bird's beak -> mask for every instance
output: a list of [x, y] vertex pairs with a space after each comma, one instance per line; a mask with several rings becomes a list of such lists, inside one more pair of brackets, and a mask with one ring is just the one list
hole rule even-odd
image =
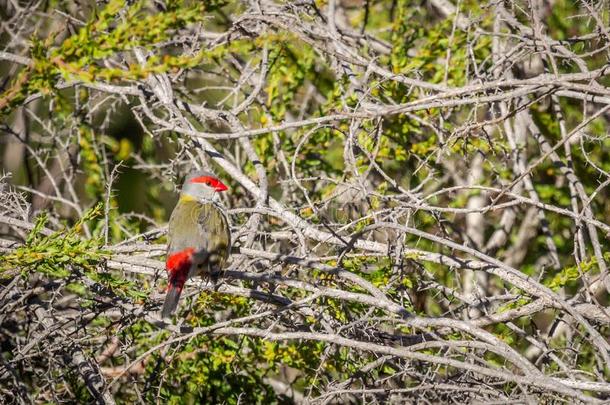
[[225, 184], [218, 180], [217, 180], [215, 184], [213, 184], [213, 186], [217, 192], [222, 192], [228, 190], [228, 188]]

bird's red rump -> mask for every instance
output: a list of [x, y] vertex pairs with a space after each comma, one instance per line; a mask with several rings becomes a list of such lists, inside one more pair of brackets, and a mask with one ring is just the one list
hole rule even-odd
[[187, 248], [183, 250], [169, 255], [166, 261], [166, 269], [169, 274], [169, 283], [168, 288], [173, 287], [181, 290], [186, 280], [191, 264], [192, 256], [194, 252], [194, 248]]
[[196, 177], [190, 180], [191, 183], [204, 183], [209, 185], [219, 192], [227, 190], [228, 188], [226, 185], [216, 178], [209, 176], [199, 176], [201, 177]]
[[187, 248], [183, 250], [172, 254], [168, 256], [166, 263], [166, 269], [171, 272], [180, 269], [184, 268], [188, 269], [190, 267], [191, 259], [195, 248]]

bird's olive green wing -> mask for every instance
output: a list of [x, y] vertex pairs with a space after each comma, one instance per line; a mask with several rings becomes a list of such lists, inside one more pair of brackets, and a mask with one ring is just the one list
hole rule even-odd
[[207, 252], [210, 269], [212, 273], [220, 271], [224, 266], [229, 255], [229, 251], [231, 244], [231, 238], [229, 224], [226, 216], [219, 206], [213, 203], [203, 203], [201, 206], [197, 221], [198, 223], [199, 240], [201, 240], [203, 249]]

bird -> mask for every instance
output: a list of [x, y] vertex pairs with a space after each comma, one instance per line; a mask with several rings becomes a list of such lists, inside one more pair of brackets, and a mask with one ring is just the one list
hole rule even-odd
[[168, 283], [166, 296], [161, 312], [162, 318], [168, 318], [174, 313], [178, 305], [179, 299], [186, 280], [196, 276], [209, 279], [216, 283], [228, 259], [231, 243], [231, 236], [227, 216], [218, 201], [219, 193], [225, 191], [229, 188], [213, 173], [201, 170], [197, 170], [190, 173], [185, 179], [180, 194], [179, 200], [170, 217], [168, 228], [168, 244], [166, 262], [166, 270], [168, 274]]

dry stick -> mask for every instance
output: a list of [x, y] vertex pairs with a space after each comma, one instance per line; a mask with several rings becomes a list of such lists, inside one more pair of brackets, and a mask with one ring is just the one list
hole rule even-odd
[[[313, 229], [307, 223], [297, 216], [287, 211], [287, 210], [274, 200], [270, 200], [271, 207], [277, 210], [286, 218], [295, 225], [304, 229], [304, 233], [308, 236], [326, 242], [338, 244], [344, 242], [335, 240], [335, 237]], [[233, 167], [224, 159], [220, 159], [217, 151], [206, 141], [208, 153], [213, 152], [213, 158], [220, 161], [225, 170], [235, 178], [242, 177], [241, 182], [243, 185], [256, 195], [260, 193], [256, 186], [237, 169]], [[357, 244], [364, 245], [370, 247], [371, 242], [367, 242], [359, 240], [353, 245], [357, 247]], [[394, 109], [390, 111], [385, 111], [386, 114], [394, 112], [398, 110]], [[526, 283], [525, 289], [531, 289], [530, 285]], [[488, 101], [484, 96], [481, 101]], [[444, 106], [448, 103], [443, 103], [442, 106]], [[163, 96], [159, 98], [163, 101]], [[459, 102], [454, 105], [459, 105]], [[454, 104], [452, 102], [447, 104]], [[569, 311], [571, 309], [565, 308]], [[244, 134], [238, 134], [242, 136]]]
[[503, 196], [513, 187], [527, 176], [539, 165], [551, 155], [564, 145], [572, 136], [580, 132], [585, 127], [595, 119], [601, 116], [609, 110], [610, 110], [610, 105], [607, 105], [598, 111], [589, 118], [581, 123], [576, 127], [559, 142], [541, 156], [520, 175], [501, 191], [492, 201], [490, 207], [496, 204], [499, 199]]
[[[251, 315], [216, 323], [210, 326], [194, 328], [186, 327], [191, 331], [175, 338], [169, 339], [159, 344], [148, 350], [133, 361], [126, 367], [123, 372], [118, 375], [106, 386], [105, 391], [111, 387], [134, 365], [138, 363], [156, 351], [166, 346], [188, 340], [196, 336], [209, 333], [216, 329], [230, 325], [238, 324], [268, 317], [271, 315], [286, 311], [291, 308], [301, 306], [318, 298], [318, 294], [313, 294], [299, 301], [293, 302], [281, 308], [266, 311]], [[175, 327], [158, 318], [146, 317], [148, 322], [161, 326], [165, 329], [180, 333], [185, 329], [181, 327]]]
[[595, 344], [603, 357], [607, 367], [610, 367], [610, 344], [588, 323], [584, 317], [574, 310], [574, 308], [550, 289], [513, 268], [498, 260], [476, 250], [449, 240], [413, 228], [392, 223], [379, 223], [367, 227], [368, 230], [383, 226], [392, 228], [418, 236], [478, 258], [491, 265], [487, 268], [481, 269], [497, 276], [534, 296], [554, 302], [576, 319], [587, 331], [591, 336]]
[[[548, 151], [549, 155], [554, 163], [558, 165], [559, 169], [568, 179], [571, 186], [573, 186], [580, 199], [583, 206], [583, 210], [584, 216], [590, 219], [593, 218], [593, 213], [587, 204], [588, 196], [581, 182], [575, 174], [573, 170], [570, 166], [566, 166], [561, 160], [556, 152], [552, 150], [548, 142], [540, 132], [530, 117], [529, 124], [530, 130], [536, 139], [540, 143], [542, 151]], [[602, 252], [596, 228], [587, 222], [587, 229], [598, 265], [600, 269], [600, 277], [603, 279], [607, 274], [607, 267]], [[583, 251], [580, 255], [583, 255], [587, 252]], [[578, 219], [583, 217], [579, 214]]]
[[254, 336], [273, 341], [290, 340], [314, 340], [371, 352], [396, 356], [412, 360], [422, 361], [433, 364], [438, 364], [473, 372], [483, 375], [504, 380], [510, 382], [561, 393], [585, 402], [599, 402], [573, 389], [592, 390], [600, 392], [610, 392], [610, 384], [596, 383], [539, 376], [534, 378], [515, 375], [504, 371], [492, 369], [440, 356], [433, 355], [410, 351], [408, 348], [383, 346], [378, 344], [350, 339], [337, 335], [308, 332], [274, 332], [254, 328], [220, 327], [206, 332], [216, 335]]
[[[418, 206], [414, 206], [414, 208], [433, 211], [463, 213], [474, 212], [493, 211], [501, 207], [507, 207], [518, 204], [527, 204], [565, 216], [580, 221], [593, 225], [610, 234], [610, 226], [600, 221], [593, 218], [584, 217], [569, 210], [551, 205], [543, 202], [533, 200], [519, 194], [508, 191], [504, 194], [515, 199], [512, 202], [502, 203], [477, 209], [476, 211], [462, 208], [449, 208], [426, 205]], [[428, 200], [436, 196], [463, 189], [472, 189], [500, 193], [502, 189], [491, 187], [476, 185], [459, 186], [447, 187], [426, 196], [422, 199]], [[399, 199], [400, 195], [394, 197]]]
[[[133, 271], [151, 275], [149, 268], [155, 268], [159, 270], [163, 270], [163, 264], [157, 261], [115, 255], [112, 260], [108, 262], [109, 267], [129, 271]], [[269, 252], [262, 252], [244, 249], [241, 253], [249, 254], [258, 257], [263, 257], [273, 260], [283, 260], [290, 263], [297, 263], [311, 267], [312, 265], [320, 270], [333, 271], [338, 271], [328, 266], [321, 265], [310, 260], [308, 264], [305, 259], [284, 255], [280, 255]], [[387, 299], [383, 293], [375, 288], [363, 279], [344, 270], [340, 270], [339, 275], [349, 280], [371, 292], [377, 297]], [[460, 261], [444, 256], [416, 250], [411, 250], [408, 254], [415, 254], [425, 260], [429, 260], [438, 263], [450, 265], [458, 265]], [[515, 311], [519, 316], [523, 316], [536, 312], [550, 306], [555, 308], [557, 305], [553, 303], [547, 303], [543, 300], [541, 300]], [[492, 322], [502, 322], [508, 319], [515, 319], [506, 315], [514, 311], [509, 311], [508, 313], [492, 316], [485, 316], [473, 321], [482, 325]], [[27, 229], [31, 229], [32, 225], [12, 218], [0, 218], [0, 223], [1, 221]], [[484, 265], [470, 262], [470, 267], [480, 269]], [[376, 242], [370, 243], [369, 241], [368, 245], [374, 244], [372, 247], [377, 247], [382, 244]], [[43, 232], [49, 236], [53, 231], [45, 229]], [[385, 246], [375, 250], [383, 252], [387, 249]], [[533, 306], [538, 309], [534, 311], [525, 309]], [[569, 211], [566, 211], [562, 214], [573, 214]], [[146, 249], [151, 249], [148, 244]], [[163, 247], [158, 248], [162, 251]], [[443, 190], [448, 192], [452, 190]], [[600, 222], [599, 225], [605, 225]]]
[[[509, 110], [506, 101], [501, 101], [499, 105], [504, 117], [503, 124], [508, 142], [514, 156], [513, 171], [520, 174], [526, 171], [525, 166], [525, 151], [520, 146], [525, 143], [526, 134], [522, 131], [518, 130], [517, 125], [521, 124], [520, 119], [527, 111], [524, 107], [515, 112], [515, 117], [514, 122], [515, 130], [512, 128], [508, 119]], [[554, 268], [557, 269], [561, 266], [557, 251], [557, 248], [550, 234], [547, 223], [545, 214], [543, 210], [536, 212], [540, 222], [542, 232], [545, 236], [545, 240], [552, 262]], [[522, 186], [528, 191], [529, 197], [536, 201], [540, 200], [532, 182], [531, 176], [525, 176]], [[494, 36], [493, 41], [494, 54], [497, 54], [501, 45], [499, 37]], [[501, 22], [498, 14], [494, 21], [494, 33], [498, 33], [501, 29]], [[512, 79], [513, 75], [509, 68], [504, 72], [503, 76]], [[521, 97], [524, 101], [523, 106], [528, 106], [528, 101], [526, 97]], [[496, 70], [494, 73], [499, 77], [500, 72]], [[536, 98], [536, 102], [545, 95]]]
[[[108, 386], [104, 386], [104, 380], [100, 373], [98, 364], [92, 359], [86, 358], [82, 349], [74, 341], [70, 347], [66, 347], [66, 353], [69, 357], [72, 364], [83, 379], [91, 395], [95, 398], [97, 403], [104, 404], [115, 404], [114, 400], [111, 394], [107, 390]], [[40, 306], [35, 311], [36, 316], [46, 330], [52, 330], [51, 316]], [[67, 340], [66, 334], [59, 326], [56, 330], [58, 335]], [[56, 338], [51, 337], [51, 339], [56, 340]], [[52, 336], [53, 332], [48, 335]]]
[[[546, 377], [524, 360], [517, 360], [522, 357], [507, 345], [501, 342], [493, 335], [484, 331], [479, 331], [466, 322], [449, 319], [438, 319], [415, 317], [405, 320], [405, 326], [421, 328], [434, 327], [450, 327], [465, 331], [485, 340], [492, 344], [496, 343], [501, 353], [511, 358], [517, 357], [513, 360], [524, 366], [529, 371], [535, 373], [534, 377], [523, 377], [508, 373], [437, 356], [418, 353], [408, 348], [391, 347], [349, 339], [338, 335], [306, 332], [292, 332], [274, 333], [269, 331], [252, 328], [243, 328], [227, 327], [227, 325], [249, 322], [256, 319], [261, 319], [278, 312], [284, 311], [292, 307], [300, 306], [319, 297], [322, 293], [315, 293], [305, 299], [282, 308], [218, 323], [208, 327], [195, 328], [191, 331], [183, 335], [164, 342], [152, 348], [137, 358], [107, 385], [106, 390], [116, 383], [120, 378], [132, 365], [137, 364], [152, 353], [168, 345], [184, 341], [199, 335], [208, 334], [215, 334], [243, 336], [243, 335], [256, 336], [273, 340], [305, 339], [322, 341], [348, 347], [417, 360], [454, 367], [501, 379], [518, 384], [523, 384], [546, 389], [572, 396], [588, 402], [595, 401], [571, 389], [593, 390], [604, 392], [610, 392], [610, 385], [606, 384]], [[167, 329], [177, 332], [182, 330], [165, 324]], [[160, 320], [149, 318], [150, 322], [159, 324]]]
[[[268, 196], [268, 203], [271, 208], [276, 211], [281, 218], [297, 229], [301, 229], [304, 235], [318, 241], [343, 245], [345, 244], [341, 239], [324, 232], [317, 230], [310, 226], [307, 222], [291, 212], [274, 199]], [[254, 196], [260, 199], [261, 193], [260, 188], [251, 180], [237, 167], [230, 162], [220, 153], [204, 138], [199, 138], [199, 141], [211, 159], [236, 180]], [[387, 252], [387, 246], [375, 242], [359, 241], [354, 245], [357, 248], [381, 248]], [[154, 84], [153, 90], [158, 96], [160, 100], [166, 100], [168, 97], [163, 87]], [[370, 283], [355, 275], [351, 275], [352, 280], [358, 280], [359, 285], [370, 285]], [[385, 295], [377, 290], [373, 293], [376, 296], [385, 298]], [[167, 108], [173, 108], [173, 104], [169, 104]]]
[[[250, 249], [241, 249], [239, 253], [252, 257], [298, 265], [304, 267], [332, 274], [351, 282], [372, 294], [377, 300], [374, 305], [390, 310], [399, 315], [409, 315], [403, 308], [385, 297], [382, 292], [367, 281], [343, 269], [326, 265], [319, 261], [322, 259], [304, 258], [265, 251]], [[483, 327], [497, 323], [502, 323], [519, 318], [530, 316], [548, 308], [562, 309], [559, 303], [550, 301], [544, 298], [540, 298], [521, 307], [499, 313], [483, 315], [469, 321], [474, 325]], [[113, 256], [107, 263], [108, 268], [152, 276], [156, 276], [158, 272], [164, 270], [163, 262], [140, 256], [126, 256], [118, 254]], [[594, 321], [609, 324], [610, 319], [606, 318], [603, 311], [593, 305], [584, 303], [580, 304], [574, 303], [574, 309], [580, 314]], [[422, 260], [434, 259], [436, 263], [440, 263], [452, 267], [460, 267], [460, 260], [447, 256], [439, 255], [440, 258], [428, 257]], [[490, 266], [483, 263], [472, 260], [468, 262], [471, 269], [479, 270]], [[230, 273], [232, 278], [239, 279], [247, 279], [247, 275], [241, 276], [241, 272], [236, 271]], [[155, 245], [154, 248], [161, 252], [165, 251], [165, 245]], [[195, 285], [194, 281], [188, 281], [186, 285]], [[426, 252], [420, 251], [419, 260]], [[416, 255], [411, 250], [408, 255]], [[366, 303], [371, 303], [367, 298]]]
[[[14, 218], [6, 216], [0, 216], [0, 223], [3, 223], [7, 225], [17, 227], [22, 229], [31, 230], [33, 229], [35, 225], [31, 223]], [[44, 227], [39, 232], [45, 236], [49, 236], [55, 232], [48, 228]]]
[[[290, 286], [303, 289], [314, 293], [318, 296], [324, 296], [357, 302], [378, 307], [400, 315], [404, 310], [399, 306], [389, 301], [386, 303], [375, 298], [362, 294], [348, 292], [331, 288], [315, 287], [305, 282], [287, 279], [282, 277], [240, 272], [235, 272], [227, 271], [227, 276], [241, 279], [268, 282], [278, 282]], [[503, 348], [501, 354], [503, 354], [517, 364], [520, 364], [524, 371], [536, 374], [540, 374], [540, 372], [510, 347], [497, 339], [494, 335], [477, 328], [465, 322], [448, 319], [431, 319], [416, 317], [406, 319], [405, 325], [408, 326], [421, 328], [435, 326], [442, 326], [459, 329], [469, 333], [493, 345], [498, 348]]]
[[[493, 82], [480, 85], [464, 87], [427, 97], [403, 104], [391, 106], [386, 106], [370, 112], [348, 112], [286, 123], [270, 127], [234, 132], [223, 133], [219, 132], [210, 133], [181, 127], [156, 117], [151, 113], [150, 115], [154, 122], [168, 130], [199, 138], [228, 140], [244, 137], [251, 137], [273, 132], [313, 125], [358, 118], [369, 119], [415, 111], [420, 111], [432, 108], [446, 108], [477, 103], [489, 103], [523, 96], [546, 89], [557, 89], [560, 85], [564, 86], [571, 80], [594, 80], [604, 75], [609, 66], [587, 74], [568, 74], [557, 77], [550, 75], [540, 75], [536, 78], [523, 80]], [[218, 119], [224, 112], [209, 109], [177, 100], [175, 105], [170, 105], [170, 110], [178, 106], [207, 117], [214, 116]], [[479, 92], [486, 92], [505, 87], [512, 87], [516, 89], [495, 95], [458, 98], [463, 95], [468, 95]], [[582, 91], [597, 92], [596, 88], [588, 87]], [[158, 87], [153, 87], [156, 92], [160, 91]]]
[[[400, 81], [401, 77], [399, 76], [397, 76], [396, 79], [396, 81]], [[382, 76], [387, 73], [384, 72], [381, 72], [378, 74]], [[309, 224], [305, 224], [309, 227], [314, 227], [314, 225]], [[132, 88], [136, 88], [135, 87], [130, 87], [129, 90], [130, 92]], [[321, 40], [325, 40], [328, 38], [324, 38]], [[436, 257], [440, 257], [442, 256], [438, 256]], [[424, 252], [427, 253], [429, 252]], [[344, 58], [343, 60], [345, 60]], [[454, 260], [453, 258], [452, 260]], [[437, 2], [438, 4], [438, 1]], [[476, 99], [475, 100], [476, 102]], [[542, 299], [541, 300], [542, 302]]]
[[[317, 397], [310, 400], [311, 404], [321, 403], [328, 404], [329, 400], [321, 401], [325, 398], [339, 396], [347, 394], [353, 394], [354, 402], [361, 398], [367, 394], [380, 394], [384, 395], [392, 394], [415, 393], [419, 391], [425, 391], [421, 394], [417, 394], [417, 400], [420, 401], [425, 393], [444, 391], [456, 391], [458, 395], [463, 395], [464, 392], [473, 393], [477, 393], [482, 395], [477, 403], [489, 403], [490, 395], [497, 397], [499, 403], [520, 403], [513, 398], [510, 399], [496, 391], [482, 387], [484, 386], [470, 387], [465, 385], [438, 383], [422, 383], [416, 386], [408, 388], [374, 388], [350, 389], [333, 387], [332, 391], [326, 392]], [[385, 356], [380, 359], [392, 358], [395, 356]], [[339, 403], [345, 403], [343, 397]], [[469, 400], [476, 399], [469, 396]], [[451, 398], [455, 401], [457, 399]]]
[[[266, 205], [269, 193], [268, 190], [268, 178], [261, 160], [254, 148], [249, 138], [239, 138], [239, 142], [252, 164], [254, 165], [258, 179], [260, 192], [257, 198], [256, 207], [263, 207]], [[251, 247], [254, 242], [256, 235], [256, 230], [260, 227], [261, 219], [261, 215], [256, 213], [250, 217], [243, 228], [249, 232], [244, 246]], [[244, 129], [236, 116], [232, 114], [228, 113], [227, 118], [231, 128], [234, 131]]]

